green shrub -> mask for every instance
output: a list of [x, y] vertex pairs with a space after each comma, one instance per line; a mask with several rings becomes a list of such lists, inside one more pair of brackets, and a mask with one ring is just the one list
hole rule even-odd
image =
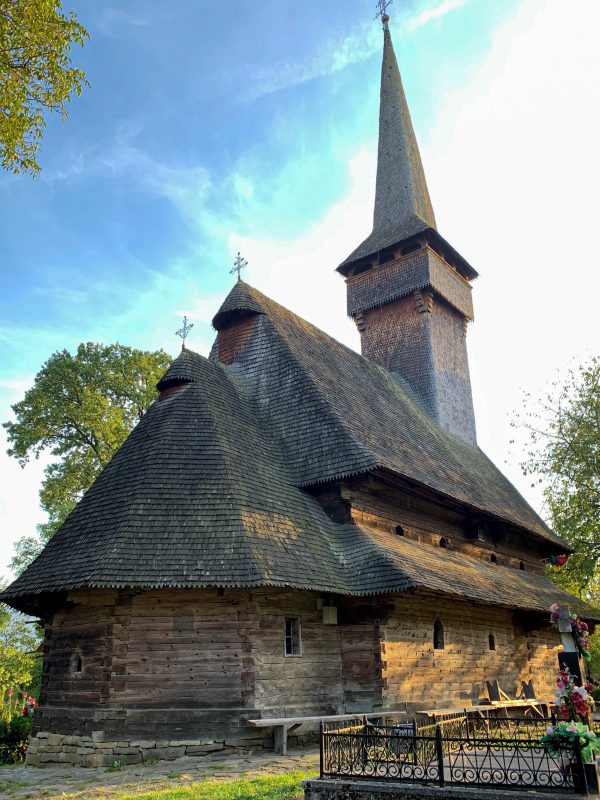
[[26, 753], [31, 729], [31, 718], [20, 716], [16, 716], [7, 724], [0, 725], [0, 764], [8, 764], [19, 763], [23, 761]]

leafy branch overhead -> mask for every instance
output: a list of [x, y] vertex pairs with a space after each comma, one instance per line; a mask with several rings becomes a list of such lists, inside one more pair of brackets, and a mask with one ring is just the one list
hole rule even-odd
[[3, 167], [15, 173], [26, 172], [36, 175], [40, 170], [37, 160], [46, 123], [45, 113], [58, 113], [64, 120], [67, 116], [67, 103], [73, 95], [79, 96], [84, 86], [88, 85], [83, 71], [73, 66], [70, 55], [73, 44], [82, 46], [89, 37], [87, 30], [78, 21], [73, 11], [63, 14], [60, 0], [0, 0], [0, 156]]
[[545, 499], [550, 512], [552, 525], [557, 534], [576, 551], [557, 578], [565, 587], [580, 594], [597, 592], [600, 579], [600, 358], [593, 358], [589, 362], [570, 372], [565, 381], [554, 384], [546, 396], [536, 400], [529, 395], [525, 397], [526, 411], [512, 423], [526, 432], [529, 442], [528, 452], [521, 466], [524, 473], [543, 486]]
[[17, 543], [17, 554], [11, 566], [19, 572], [39, 551], [46, 540], [53, 534], [150, 406], [156, 396], [156, 384], [171, 362], [165, 351], [147, 352], [115, 344], [81, 343], [74, 356], [67, 349], [53, 354], [42, 367], [23, 399], [12, 407], [16, 420], [4, 423], [10, 447], [8, 454], [14, 457], [24, 466], [31, 458], [47, 452], [54, 458], [45, 470], [45, 476], [40, 493], [41, 505], [49, 515], [49, 522], [40, 527], [41, 540], [26, 538]]

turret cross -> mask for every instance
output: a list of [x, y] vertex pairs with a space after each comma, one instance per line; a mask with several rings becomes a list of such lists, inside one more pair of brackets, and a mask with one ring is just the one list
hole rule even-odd
[[238, 276], [238, 282], [241, 278], [240, 277], [241, 270], [247, 267], [248, 263], [241, 255], [239, 251], [238, 252], [236, 258], [234, 262], [234, 267], [230, 270], [230, 274], [237, 272]]
[[176, 331], [176, 335], [180, 336], [182, 340], [182, 349], [185, 349], [185, 340], [188, 336], [189, 332], [193, 327], [193, 323], [188, 323], [187, 316], [184, 316], [183, 326], [178, 330]]

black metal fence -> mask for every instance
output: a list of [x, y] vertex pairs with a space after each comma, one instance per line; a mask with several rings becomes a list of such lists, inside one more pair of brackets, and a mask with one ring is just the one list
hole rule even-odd
[[579, 742], [569, 751], [553, 754], [539, 740], [552, 720], [499, 720], [478, 720], [463, 718], [462, 723], [455, 719], [446, 725], [424, 726], [420, 729], [415, 722], [402, 725], [375, 725], [364, 723], [329, 726], [322, 722], [320, 741], [321, 776], [350, 779], [434, 783], [441, 785], [459, 785], [587, 793], [586, 773]]

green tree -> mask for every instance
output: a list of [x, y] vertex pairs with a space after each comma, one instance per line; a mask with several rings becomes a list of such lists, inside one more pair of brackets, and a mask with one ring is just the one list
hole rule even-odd
[[66, 350], [54, 353], [37, 374], [33, 384], [21, 401], [12, 406], [16, 420], [4, 423], [10, 446], [8, 454], [18, 459], [22, 466], [45, 451], [54, 456], [53, 462], [46, 467], [40, 494], [41, 505], [48, 514], [48, 522], [38, 527], [38, 537], [26, 537], [18, 541], [11, 567], [18, 574], [38, 554], [47, 540], [53, 535], [77, 502], [147, 410], [156, 396], [156, 384], [172, 360], [165, 351], [147, 352], [115, 344], [81, 343], [74, 356]]
[[0, 606], [0, 728], [9, 724], [13, 716], [20, 713], [23, 706], [22, 691], [32, 695], [36, 690], [34, 678], [39, 671], [36, 667], [39, 660], [37, 653], [40, 639], [35, 625], [29, 623], [19, 615]]
[[564, 587], [582, 596], [589, 596], [598, 603], [600, 598], [600, 358], [596, 357], [569, 372], [564, 381], [554, 383], [544, 397], [536, 400], [528, 394], [525, 398], [526, 411], [516, 419], [513, 425], [524, 429], [528, 435], [529, 445], [525, 458], [521, 465], [523, 473], [542, 485], [553, 529], [575, 551], [562, 571], [552, 576]]
[[36, 175], [40, 169], [37, 159], [42, 140], [46, 112], [57, 112], [64, 120], [67, 116], [66, 104], [74, 94], [79, 95], [87, 83], [83, 70], [73, 67], [70, 57], [72, 44], [83, 45], [89, 34], [77, 20], [75, 13], [63, 14], [60, 0], [0, 0], [0, 155], [3, 167], [16, 173], [27, 172]]

